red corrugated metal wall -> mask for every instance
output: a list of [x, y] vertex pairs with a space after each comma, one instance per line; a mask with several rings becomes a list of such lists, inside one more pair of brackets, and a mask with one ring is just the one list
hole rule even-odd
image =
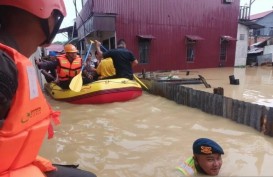
[[[117, 13], [116, 29], [117, 38], [124, 38], [127, 42], [127, 48], [133, 51], [136, 57], [139, 57], [138, 50], [138, 40], [136, 35], [141, 34], [153, 35], [156, 38], [151, 41], [150, 60], [149, 64], [141, 64], [136, 68], [137, 72], [144, 68], [148, 71], [161, 70], [179, 70], [188, 68], [203, 68], [218, 67], [220, 63], [219, 59], [220, 49], [220, 36], [224, 35], [228, 35], [236, 38], [237, 34], [237, 22], [239, 11], [239, 0], [235, 0], [230, 4], [223, 4], [221, 0], [93, 0], [94, 4], [94, 12], [111, 13]], [[186, 64], [186, 54], [185, 35], [189, 34], [202, 36], [205, 40], [197, 41], [196, 56], [194, 63], [190, 63]], [[224, 66], [234, 66], [235, 52], [236, 41], [230, 41], [228, 49], [227, 60]]]

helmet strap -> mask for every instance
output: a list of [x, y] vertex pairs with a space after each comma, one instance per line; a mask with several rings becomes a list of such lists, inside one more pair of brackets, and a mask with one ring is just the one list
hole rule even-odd
[[48, 19], [41, 19], [40, 22], [41, 26], [46, 37], [46, 40], [42, 43], [45, 44], [46, 44], [50, 36], [49, 26], [48, 23]]
[[56, 22], [54, 27], [52, 33], [50, 33], [48, 19], [41, 19], [40, 22], [42, 28], [46, 37], [46, 39], [41, 45], [41, 46], [45, 44], [49, 44], [51, 43], [53, 39], [56, 35], [57, 34], [62, 22], [64, 17], [57, 11], [53, 11], [53, 13], [52, 13], [56, 18], [55, 17], [55, 22]]

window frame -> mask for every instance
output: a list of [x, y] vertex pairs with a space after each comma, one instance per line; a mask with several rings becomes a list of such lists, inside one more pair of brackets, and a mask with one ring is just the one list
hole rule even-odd
[[139, 56], [139, 64], [149, 64], [150, 60], [150, 53], [151, 39], [147, 38], [138, 38], [138, 44], [139, 52], [138, 50]]
[[191, 40], [187, 38], [186, 41], [186, 62], [189, 63], [193, 63], [195, 62], [196, 54], [196, 41], [192, 40]]
[[243, 41], [241, 40], [245, 40], [245, 36], [247, 35], [244, 34], [240, 34], [239, 39], [239, 40]]
[[229, 41], [225, 40], [222, 40], [220, 44], [220, 50], [219, 61], [224, 62], [228, 61], [227, 60], [227, 56], [228, 50]]

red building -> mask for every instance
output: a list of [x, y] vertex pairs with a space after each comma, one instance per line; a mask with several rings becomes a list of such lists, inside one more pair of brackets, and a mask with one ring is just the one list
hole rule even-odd
[[239, 0], [88, 0], [84, 5], [82, 10], [76, 20], [77, 27], [80, 40], [88, 38], [97, 39], [103, 42], [104, 46], [108, 48], [115, 48], [116, 41], [122, 38], [126, 40], [127, 48], [133, 51], [140, 63], [134, 71], [140, 71], [144, 68], [146, 71], [165, 70], [178, 70], [194, 68], [210, 68], [222, 66], [234, 66], [236, 41], [239, 11]]

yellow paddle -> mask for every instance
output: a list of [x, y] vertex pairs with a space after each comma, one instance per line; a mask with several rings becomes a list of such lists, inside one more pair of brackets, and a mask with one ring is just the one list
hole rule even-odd
[[76, 92], [80, 92], [81, 89], [83, 84], [82, 73], [83, 67], [84, 69], [84, 64], [87, 58], [88, 58], [88, 53], [89, 55], [92, 45], [93, 41], [90, 40], [90, 42], [91, 42], [89, 47], [88, 50], [88, 51], [83, 61], [81, 70], [79, 74], [78, 74], [74, 77], [73, 78], [70, 83], [69, 87], [72, 91]]
[[133, 75], [134, 79], [143, 87], [147, 90], [149, 90], [147, 86], [134, 74]]

